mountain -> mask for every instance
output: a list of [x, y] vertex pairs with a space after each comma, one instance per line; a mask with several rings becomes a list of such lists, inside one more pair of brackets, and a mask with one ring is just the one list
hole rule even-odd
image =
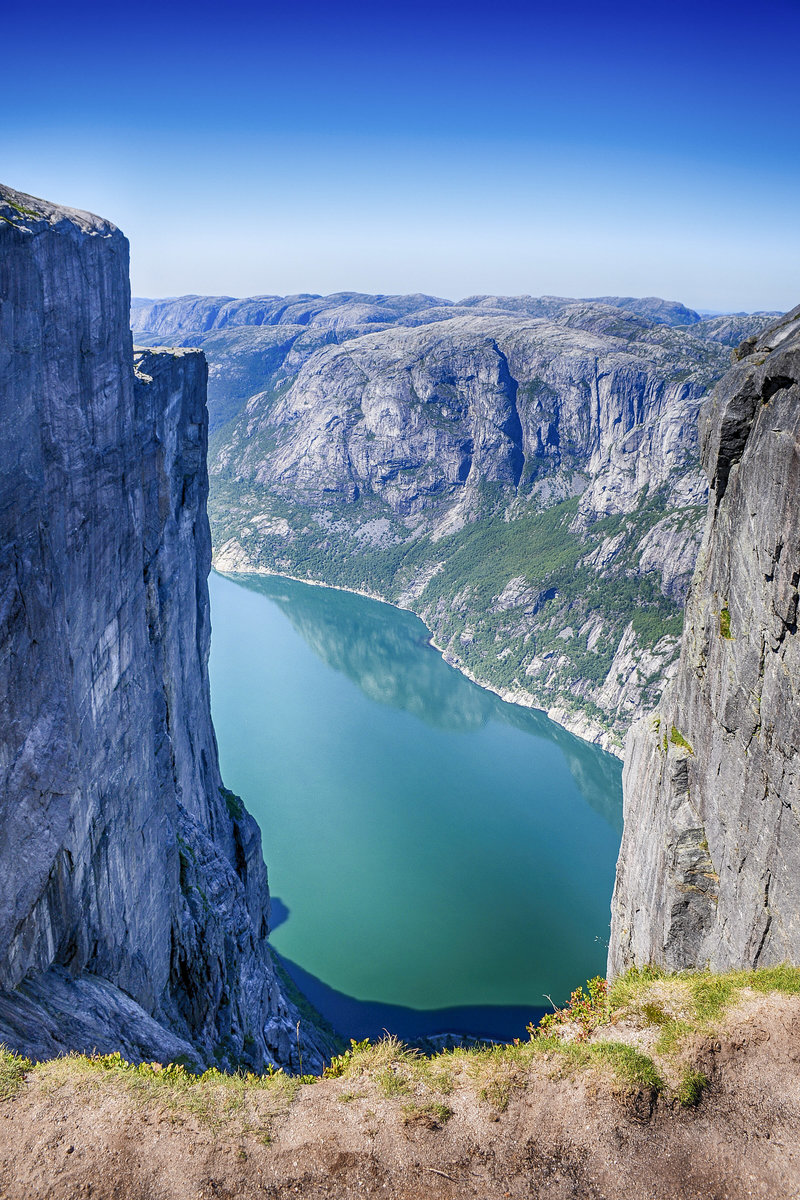
[[703, 463], [711, 487], [705, 533], [687, 607], [678, 671], [656, 711], [632, 728], [626, 748], [624, 833], [617, 872], [609, 963], [611, 973], [653, 962], [668, 968], [761, 966], [800, 960], [800, 788], [796, 765], [800, 731], [800, 652], [797, 631], [800, 546], [800, 306], [742, 346], [739, 360], [718, 386], [703, 416]]
[[[128, 243], [111, 223], [3, 188], [0, 192], [0, 390], [4, 435], [0, 452], [0, 597], [0, 1043], [38, 1058], [74, 1049], [120, 1051], [129, 1058], [262, 1068], [297, 1058], [297, 1011], [286, 1000], [268, 948], [269, 894], [258, 829], [239, 799], [222, 787], [210, 711], [207, 666], [210, 631], [207, 579], [212, 554], [207, 513], [206, 363], [200, 351], [133, 351], [129, 323]], [[328, 1044], [303, 1018], [304, 1062], [320, 1064]]]
[[589, 302], [556, 297], [471, 297], [455, 303], [427, 296], [371, 296], [343, 293], [328, 297], [185, 298], [139, 302], [132, 315], [137, 341], [201, 344], [209, 357], [211, 514], [216, 566], [231, 572], [275, 571], [366, 591], [420, 613], [449, 661], [508, 698], [543, 708], [569, 728], [618, 752], [630, 721], [656, 702], [676, 654], [684, 600], [700, 537], [706, 483], [697, 467], [696, 417], [702, 400], [729, 364], [731, 337], [763, 330], [769, 317], [708, 319], [674, 302], [609, 297]]

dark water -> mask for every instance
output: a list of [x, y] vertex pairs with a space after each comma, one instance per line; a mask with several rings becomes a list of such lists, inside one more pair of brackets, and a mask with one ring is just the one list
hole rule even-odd
[[225, 784], [242, 795], [261, 827], [275, 905], [272, 943], [311, 998], [343, 1033], [363, 1036], [386, 1027], [408, 1038], [450, 1029], [503, 1038], [523, 1033], [527, 1013], [564, 1000], [575, 985], [604, 970], [614, 867], [621, 831], [621, 766], [616, 759], [570, 735], [538, 713], [505, 703], [445, 665], [418, 618], [362, 597], [276, 578], [212, 577], [212, 705]]

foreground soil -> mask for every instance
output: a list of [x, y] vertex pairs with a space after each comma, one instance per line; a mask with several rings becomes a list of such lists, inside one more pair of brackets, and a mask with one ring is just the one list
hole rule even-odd
[[[190, 1101], [161, 1086], [140, 1086], [140, 1076], [96, 1067], [88, 1060], [64, 1059], [26, 1070], [0, 1103], [0, 1199], [5, 1200], [112, 1200], [199, 1200], [203, 1198], [397, 1198], [401, 1200], [510, 1200], [736, 1200], [753, 1197], [778, 1200], [800, 1197], [800, 996], [745, 994], [726, 1015], [724, 1027], [692, 1038], [670, 1070], [693, 1068], [707, 1082], [695, 1105], [687, 1106], [670, 1087], [627, 1086], [599, 1067], [579, 1067], [548, 1051], [529, 1061], [500, 1060], [474, 1068], [468, 1056], [412, 1075], [388, 1047], [362, 1069], [312, 1084], [282, 1079], [273, 1086], [214, 1091]], [[651, 1049], [656, 1032], [634, 1019], [621, 1022], [613, 1037]]]

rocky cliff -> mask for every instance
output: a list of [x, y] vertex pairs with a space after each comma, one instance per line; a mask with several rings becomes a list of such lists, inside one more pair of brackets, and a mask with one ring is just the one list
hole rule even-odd
[[[0, 1041], [40, 1058], [69, 1048], [119, 1050], [131, 1056], [262, 1067], [296, 1057], [298, 1013], [285, 1000], [267, 948], [269, 897], [258, 829], [238, 799], [223, 789], [210, 713], [207, 665], [210, 631], [207, 583], [212, 550], [207, 515], [205, 361], [201, 352], [143, 352], [134, 359], [129, 331], [128, 242], [114, 226], [89, 214], [63, 209], [4, 188], [0, 192], [0, 404], [4, 434], [0, 448], [0, 878]], [[305, 1063], [320, 1064], [322, 1044], [311, 1026], [302, 1035]]]
[[706, 529], [688, 604], [678, 672], [656, 713], [636, 725], [628, 738], [624, 779], [625, 825], [614, 897], [609, 967], [612, 974], [653, 961], [668, 968], [753, 966], [800, 960], [800, 784], [796, 766], [800, 731], [800, 644], [796, 636], [800, 571], [800, 312], [798, 308], [740, 347], [739, 360], [719, 385], [703, 416], [703, 461], [711, 486]]
[[211, 513], [216, 565], [227, 571], [277, 571], [363, 590], [412, 608], [425, 619], [448, 660], [509, 699], [542, 707], [563, 724], [619, 753], [629, 721], [656, 702], [676, 656], [683, 604], [701, 535], [706, 483], [697, 466], [696, 417], [702, 399], [729, 364], [729, 343], [766, 327], [770, 318], [760, 314], [703, 319], [678, 303], [654, 299], [473, 296], [455, 303], [428, 296], [339, 295], [231, 298], [197, 297], [137, 302], [132, 316], [138, 338], [203, 346], [211, 362]]

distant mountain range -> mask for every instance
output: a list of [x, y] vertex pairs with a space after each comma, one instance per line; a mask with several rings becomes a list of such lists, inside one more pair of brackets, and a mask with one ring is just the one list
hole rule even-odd
[[133, 301], [132, 324], [137, 344], [203, 347], [209, 362], [211, 516], [216, 566], [230, 572], [279, 572], [370, 592], [420, 613], [450, 661], [508, 698], [542, 707], [567, 727], [618, 752], [631, 719], [656, 702], [675, 657], [682, 607], [695, 559], [707, 487], [698, 469], [697, 418], [702, 401], [730, 363], [731, 348], [767, 327], [775, 314], [724, 314], [706, 318], [676, 302], [652, 298], [470, 297], [457, 303], [426, 295], [389, 296], [339, 293], [329, 296], [191, 297]]

